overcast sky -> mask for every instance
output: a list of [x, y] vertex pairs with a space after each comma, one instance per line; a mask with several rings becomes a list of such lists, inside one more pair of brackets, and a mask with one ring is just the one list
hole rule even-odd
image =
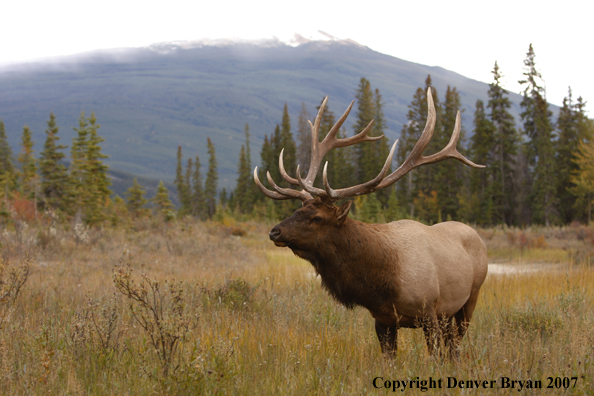
[[0, 63], [4, 63], [78, 53], [96, 49], [144, 46], [159, 42], [208, 38], [248, 38], [288, 37], [295, 33], [306, 33], [321, 30], [341, 39], [349, 38], [374, 50], [410, 61], [433, 66], [440, 66], [477, 80], [491, 82], [493, 65], [497, 60], [504, 75], [505, 89], [516, 92], [521, 91], [517, 81], [522, 78], [523, 62], [530, 42], [534, 45], [537, 66], [545, 81], [548, 101], [560, 105], [570, 85], [575, 98], [581, 96], [594, 107], [594, 80], [591, 76], [593, 55], [591, 47], [593, 2], [567, 0], [563, 1], [457, 1], [337, 1], [304, 0], [296, 1], [244, 0], [240, 1], [124, 0], [83, 1], [59, 0], [19, 0], [2, 2], [0, 6]]

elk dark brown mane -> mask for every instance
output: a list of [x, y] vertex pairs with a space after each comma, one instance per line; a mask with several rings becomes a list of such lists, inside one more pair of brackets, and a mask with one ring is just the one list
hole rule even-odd
[[389, 186], [416, 167], [450, 158], [454, 158], [472, 167], [483, 167], [470, 161], [457, 152], [456, 147], [460, 131], [460, 115], [458, 111], [452, 139], [442, 151], [427, 157], [421, 155], [432, 136], [435, 125], [435, 110], [430, 90], [427, 95], [429, 112], [426, 126], [419, 140], [405, 161], [391, 175], [386, 175], [390, 167], [397, 142], [392, 147], [383, 169], [376, 178], [360, 185], [337, 190], [332, 189], [327, 178], [327, 162], [323, 172], [324, 189], [312, 186], [324, 156], [329, 150], [382, 138], [366, 136], [373, 121], [361, 133], [349, 138], [337, 139], [336, 135], [352, 108], [353, 102], [321, 142], [318, 137], [321, 119], [327, 100], [322, 103], [314, 124], [310, 124], [312, 135], [312, 158], [307, 176], [303, 180], [297, 167], [296, 178], [289, 176], [283, 167], [283, 151], [278, 159], [282, 177], [291, 184], [301, 186], [301, 191], [279, 187], [267, 172], [267, 178], [275, 191], [268, 190], [259, 180], [256, 167], [253, 178], [263, 194], [273, 199], [301, 199], [304, 206], [270, 230], [270, 238], [278, 247], [289, 247], [297, 256], [310, 261], [321, 278], [323, 287], [338, 301], [348, 307], [362, 306], [368, 309], [375, 320], [375, 328], [383, 352], [392, 355], [397, 351], [397, 328], [423, 328], [429, 352], [435, 353], [444, 339], [452, 358], [457, 358], [459, 344], [467, 329], [476, 304], [480, 288], [487, 274], [487, 253], [483, 241], [472, 228], [457, 222], [448, 222], [427, 226], [415, 221], [403, 220], [386, 224], [368, 224], [350, 219], [348, 215], [353, 201], [348, 201], [336, 208], [333, 202], [346, 198], [370, 193]]

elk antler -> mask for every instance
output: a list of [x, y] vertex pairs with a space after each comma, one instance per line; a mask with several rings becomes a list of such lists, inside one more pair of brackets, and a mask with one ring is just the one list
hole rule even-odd
[[384, 136], [372, 137], [366, 136], [373, 123], [373, 119], [366, 128], [358, 134], [349, 138], [337, 139], [336, 134], [346, 119], [354, 103], [354, 100], [320, 144], [318, 135], [321, 119], [328, 97], [325, 98], [320, 108], [313, 125], [308, 120], [312, 133], [312, 155], [309, 172], [304, 180], [301, 177], [298, 165], [297, 169], [297, 179], [293, 178], [286, 173], [283, 163], [283, 150], [279, 157], [279, 166], [282, 178], [291, 184], [302, 186], [302, 191], [282, 188], [275, 184], [268, 172], [267, 175], [268, 180], [276, 192], [266, 189], [258, 179], [257, 166], [254, 170], [254, 180], [262, 192], [270, 198], [279, 200], [288, 199], [300, 199], [304, 201], [317, 196], [326, 201], [335, 201], [346, 198], [370, 193], [390, 186], [416, 167], [441, 161], [450, 158], [454, 158], [469, 166], [482, 169], [485, 165], [477, 165], [460, 154], [456, 148], [461, 128], [461, 117], [458, 111], [452, 136], [448, 144], [439, 152], [425, 158], [422, 154], [432, 137], [436, 122], [436, 113], [430, 89], [429, 87], [427, 92], [428, 116], [424, 131], [406, 160], [390, 175], [386, 176], [391, 164], [398, 140], [393, 145], [382, 169], [376, 178], [362, 184], [342, 189], [334, 190], [330, 187], [327, 174], [327, 161], [324, 167], [323, 174], [324, 189], [316, 188], [313, 184], [323, 158], [328, 151], [335, 148], [348, 146], [367, 141], [375, 141], [380, 139]]
[[344, 113], [330, 130], [322, 142], [319, 142], [319, 131], [323, 113], [328, 100], [328, 96], [326, 96], [323, 101], [313, 124], [308, 120], [310, 126], [312, 138], [312, 152], [309, 170], [305, 180], [300, 177], [299, 165], [297, 168], [297, 179], [289, 176], [285, 170], [283, 160], [284, 148], [281, 152], [279, 159], [279, 166], [280, 172], [284, 180], [291, 184], [301, 186], [302, 190], [300, 191], [282, 188], [277, 185], [274, 182], [268, 171], [267, 174], [267, 179], [275, 191], [272, 191], [263, 186], [258, 177], [257, 170], [257, 166], [254, 170], [254, 180], [258, 187], [267, 197], [278, 200], [293, 199], [300, 199], [303, 201], [318, 196], [326, 200], [332, 200], [325, 190], [314, 187], [313, 185], [323, 158], [331, 149], [353, 145], [365, 141], [377, 141], [384, 136], [372, 137], [366, 135], [373, 124], [373, 119], [365, 129], [356, 135], [348, 138], [341, 139], [337, 139], [336, 135], [351, 111], [355, 101], [353, 100]]

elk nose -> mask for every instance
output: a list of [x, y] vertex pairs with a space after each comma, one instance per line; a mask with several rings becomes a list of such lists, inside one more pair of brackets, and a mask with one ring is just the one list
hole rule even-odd
[[275, 226], [269, 233], [269, 238], [273, 241], [274, 241], [280, 236], [281, 232], [279, 227], [277, 226]]

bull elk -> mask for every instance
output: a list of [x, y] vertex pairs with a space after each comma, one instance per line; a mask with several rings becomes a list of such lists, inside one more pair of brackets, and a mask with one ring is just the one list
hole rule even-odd
[[428, 350], [433, 356], [444, 341], [453, 360], [459, 356], [459, 344], [467, 329], [477, 302], [480, 288], [487, 274], [487, 253], [485, 244], [472, 228], [462, 223], [450, 221], [429, 226], [410, 220], [404, 220], [383, 224], [366, 224], [347, 217], [353, 201], [347, 201], [339, 207], [332, 204], [338, 200], [370, 193], [390, 186], [416, 167], [453, 158], [471, 167], [480, 168], [485, 166], [473, 163], [456, 150], [461, 124], [459, 111], [452, 136], [446, 147], [437, 153], [426, 157], [422, 155], [433, 134], [436, 121], [436, 115], [430, 88], [427, 95], [428, 105], [428, 117], [424, 131], [407, 158], [393, 173], [386, 175], [390, 167], [396, 146], [395, 142], [379, 175], [372, 180], [356, 186], [335, 190], [330, 185], [327, 174], [327, 161], [323, 170], [323, 190], [313, 185], [323, 158], [329, 150], [383, 138], [367, 136], [373, 121], [357, 135], [342, 139], [335, 138], [353, 106], [354, 100], [323, 140], [319, 142], [319, 130], [322, 116], [328, 97], [324, 99], [313, 125], [309, 121], [312, 137], [312, 154], [308, 174], [303, 180], [298, 165], [295, 179], [284, 170], [282, 150], [279, 159], [279, 167], [283, 179], [302, 190], [284, 188], [277, 185], [267, 172], [267, 178], [274, 191], [263, 186], [259, 179], [256, 166], [253, 175], [255, 182], [264, 195], [274, 200], [300, 199], [304, 205], [271, 230], [269, 236], [276, 246], [290, 248], [294, 254], [310, 262], [321, 277], [322, 285], [337, 301], [350, 308], [361, 306], [367, 308], [375, 320], [375, 328], [383, 354], [394, 355], [397, 350], [397, 332], [399, 328], [423, 328]]

